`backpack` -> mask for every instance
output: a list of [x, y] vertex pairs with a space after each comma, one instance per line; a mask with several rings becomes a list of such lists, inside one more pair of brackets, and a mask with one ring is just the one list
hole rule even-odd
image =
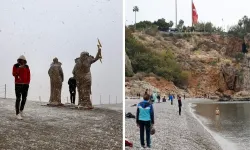
[[135, 118], [135, 114], [134, 116], [131, 112], [128, 112], [125, 116], [128, 118]]

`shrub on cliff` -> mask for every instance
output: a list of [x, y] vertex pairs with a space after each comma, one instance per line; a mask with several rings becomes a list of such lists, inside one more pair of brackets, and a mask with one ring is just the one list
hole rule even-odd
[[[176, 60], [174, 55], [171, 50], [164, 51], [160, 52], [155, 52], [153, 51], [149, 48], [145, 46], [134, 38], [134, 37], [130, 35], [126, 35], [125, 45], [127, 54], [130, 59], [131, 63], [134, 73], [141, 72], [149, 73], [151, 72], [157, 75], [158, 76], [164, 77], [164, 78], [177, 84], [186, 84], [187, 77], [186, 73], [182, 71], [180, 66]], [[127, 31], [126, 33], [132, 33]]]
[[155, 27], [151, 27], [153, 28], [146, 29], [145, 33], [152, 36], [156, 36], [156, 35], [158, 31], [159, 30]]
[[242, 61], [244, 58], [244, 54], [242, 53], [237, 53], [235, 56], [235, 58], [238, 63]]

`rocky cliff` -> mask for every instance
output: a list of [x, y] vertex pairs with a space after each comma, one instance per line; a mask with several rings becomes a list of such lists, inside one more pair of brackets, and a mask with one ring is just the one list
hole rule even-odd
[[[160, 92], [163, 95], [168, 95], [168, 93], [183, 94], [193, 97], [201, 97], [207, 94], [214, 98], [218, 98], [225, 100], [244, 98], [250, 97], [250, 93], [248, 92], [250, 89], [250, 55], [241, 53], [241, 49], [242, 39], [237, 38], [224, 35], [206, 34], [193, 34], [188, 33], [176, 34], [168, 34], [159, 32], [154, 35], [149, 35], [143, 32], [134, 32], [133, 37], [145, 46], [153, 51], [158, 52], [171, 51], [175, 57], [176, 61], [181, 65], [181, 69], [189, 72], [187, 83], [183, 86], [178, 86], [171, 82], [161, 77], [148, 74], [135, 72], [136, 74], [132, 77], [126, 77], [126, 96], [132, 96], [137, 94], [135, 93], [143, 93], [145, 89], [155, 90]], [[126, 69], [133, 70], [133, 63], [131, 63], [128, 56], [126, 56]]]

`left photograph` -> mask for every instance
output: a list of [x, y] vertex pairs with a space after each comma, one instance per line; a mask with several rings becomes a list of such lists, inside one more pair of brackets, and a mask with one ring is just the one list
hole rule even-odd
[[66, 150], [70, 149], [74, 150], [93, 149], [122, 149], [123, 145], [123, 116], [122, 114], [123, 104], [123, 10], [122, 1], [115, 1], [103, 0], [97, 1], [87, 0], [83, 1], [79, 0], [29, 1], [22, 0], [20, 1], [4, 1], [0, 8], [0, 62], [2, 65], [0, 79], [0, 149], [16, 150], [17, 149], [28, 150], [39, 149], [50, 150], [55, 149]]

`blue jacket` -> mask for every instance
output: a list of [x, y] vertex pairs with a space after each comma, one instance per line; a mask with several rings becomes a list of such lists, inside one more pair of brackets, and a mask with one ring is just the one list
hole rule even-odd
[[169, 97], [170, 102], [171, 101], [173, 101], [173, 96], [171, 94]]
[[154, 112], [152, 104], [151, 104], [147, 101], [145, 100], [143, 101], [138, 104], [137, 110], [136, 121], [138, 125], [139, 121], [151, 121], [152, 124], [154, 124]]

